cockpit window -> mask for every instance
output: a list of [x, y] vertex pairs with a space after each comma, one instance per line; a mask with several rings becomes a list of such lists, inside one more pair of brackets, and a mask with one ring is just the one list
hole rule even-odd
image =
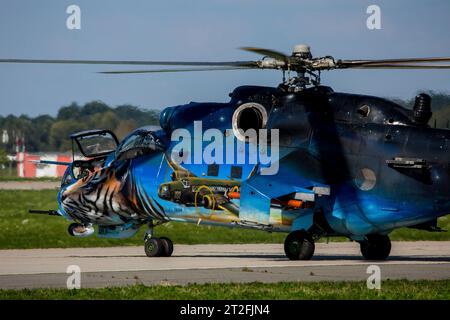
[[62, 179], [61, 183], [61, 187], [63, 187], [67, 185], [72, 184], [75, 180], [72, 175], [72, 171], [71, 168], [68, 168], [65, 173]]
[[113, 132], [106, 130], [90, 130], [88, 131], [78, 132], [71, 135], [71, 139], [75, 141], [78, 146], [79, 150], [84, 157], [91, 158], [97, 157], [104, 156], [114, 151], [118, 143], [117, 139]]
[[116, 146], [114, 139], [109, 135], [106, 134], [102, 136], [94, 136], [86, 137], [79, 142], [82, 147], [84, 152], [85, 153], [91, 156], [94, 156], [98, 154], [104, 154], [115, 150]]
[[141, 130], [143, 131], [138, 131], [125, 138], [119, 146], [117, 150], [116, 157], [117, 160], [129, 159], [137, 157], [157, 151], [162, 151], [163, 149], [162, 145], [152, 132]]

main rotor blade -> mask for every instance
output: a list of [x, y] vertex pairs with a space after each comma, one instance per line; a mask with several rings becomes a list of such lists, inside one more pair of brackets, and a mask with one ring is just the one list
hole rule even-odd
[[106, 65], [156, 65], [179, 66], [223, 66], [250, 67], [256, 67], [258, 66], [256, 61], [237, 61], [221, 62], [217, 62], [191, 61], [193, 62], [185, 61], [139, 61], [117, 60], [72, 60], [38, 59], [0, 59], [0, 63], [19, 63], [42, 64], [83, 64]]
[[416, 58], [394, 59], [389, 59], [367, 60], [337, 60], [337, 65], [340, 67], [350, 67], [360, 65], [368, 65], [391, 64], [399, 64], [418, 63], [423, 62], [427, 63], [442, 62], [450, 62], [450, 57], [432, 57], [430, 58]]
[[411, 64], [413, 65], [399, 64], [376, 64], [372, 65], [361, 65], [347, 67], [350, 69], [450, 69], [450, 65], [417, 65]]
[[279, 60], [283, 61], [287, 61], [289, 57], [285, 54], [280, 52], [269, 49], [260, 48], [252, 47], [242, 47], [239, 49], [246, 51], [253, 52], [261, 55], [266, 56]]
[[253, 69], [255, 68], [247, 67], [227, 67], [219, 68], [221, 67], [217, 67], [215, 68], [199, 68], [177, 69], [165, 69], [143, 70], [134, 70], [112, 71], [105, 71], [99, 72], [97, 73], [104, 74], [135, 74], [156, 73], [160, 73], [183, 72], [206, 71], [217, 71], [240, 70], [248, 70]]

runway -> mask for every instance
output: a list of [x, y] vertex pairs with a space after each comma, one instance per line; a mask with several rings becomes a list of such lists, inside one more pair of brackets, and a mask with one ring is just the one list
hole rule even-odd
[[61, 184], [59, 181], [0, 181], [0, 190], [40, 190], [55, 189], [59, 189], [59, 188]]
[[391, 279], [450, 279], [450, 241], [419, 241], [415, 242], [394, 242], [389, 260], [381, 262], [365, 261], [360, 256], [358, 244], [353, 242], [337, 243], [317, 243], [315, 255], [311, 261], [289, 261], [284, 255], [282, 244], [206, 245], [175, 245], [174, 256], [166, 258], [146, 258], [142, 247], [83, 248], [51, 249], [0, 250], [0, 288], [5, 289], [60, 287], [65, 289], [68, 276], [66, 272], [70, 265], [80, 266], [81, 274], [81, 287], [101, 287], [131, 285], [136, 283], [173, 285], [178, 284], [218, 282], [236, 282], [321, 281], [364, 281], [368, 278], [367, 266], [375, 264], [380, 267], [382, 280]]

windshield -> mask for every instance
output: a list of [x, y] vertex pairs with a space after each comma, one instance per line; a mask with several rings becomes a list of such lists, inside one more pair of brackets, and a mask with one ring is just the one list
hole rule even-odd
[[72, 165], [68, 166], [65, 172], [61, 182], [61, 187], [63, 187], [67, 185], [71, 184], [77, 180], [73, 178], [72, 171]]
[[105, 155], [115, 150], [117, 145], [117, 141], [114, 135], [107, 131], [100, 132], [81, 134], [75, 137], [75, 139], [82, 154], [86, 157], [94, 157], [98, 156]]
[[163, 148], [159, 140], [154, 136], [152, 132], [143, 130], [138, 130], [129, 136], [123, 141], [119, 147], [116, 152], [116, 159], [128, 159], [137, 157], [142, 155], [151, 153], [157, 151], [161, 151]]

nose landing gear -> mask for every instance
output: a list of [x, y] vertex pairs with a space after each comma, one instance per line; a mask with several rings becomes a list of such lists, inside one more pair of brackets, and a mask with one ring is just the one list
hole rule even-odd
[[145, 252], [148, 257], [169, 257], [172, 255], [173, 251], [173, 243], [169, 238], [163, 237], [159, 238], [155, 237], [151, 237], [153, 238], [149, 238], [145, 239], [144, 244], [144, 248]]
[[172, 255], [174, 247], [173, 248], [173, 243], [170, 238], [165, 237], [161, 237], [160, 240], [161, 241], [163, 246], [163, 250], [161, 255], [165, 257], [169, 257]]
[[153, 229], [153, 224], [149, 224], [149, 225], [144, 238], [144, 248], [145, 252], [148, 257], [170, 257], [173, 252], [173, 242], [169, 238], [165, 237], [158, 238], [156, 237], [152, 237]]

